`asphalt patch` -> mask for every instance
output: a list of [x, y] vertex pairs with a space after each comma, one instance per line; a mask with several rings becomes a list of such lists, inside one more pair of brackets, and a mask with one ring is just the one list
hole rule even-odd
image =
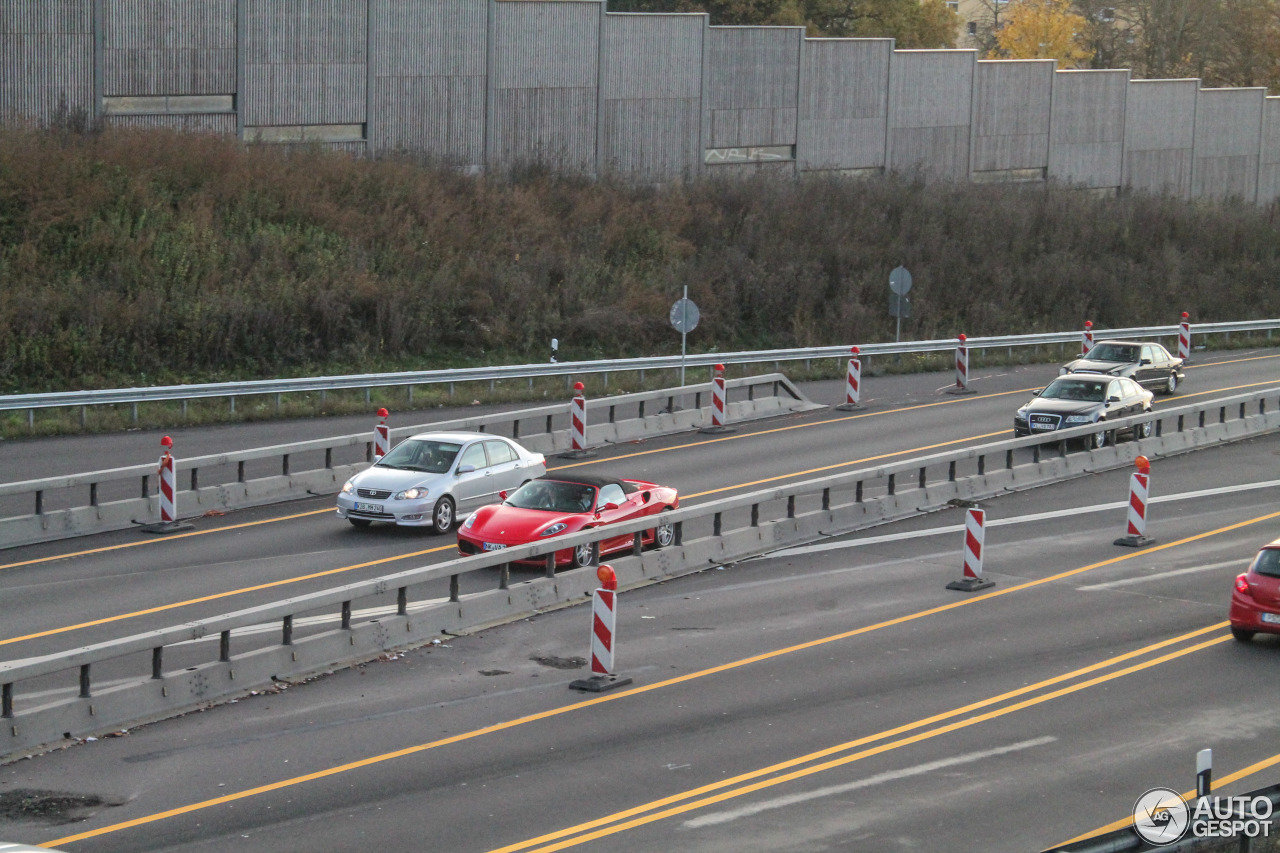
[[108, 803], [101, 796], [32, 789], [19, 789], [0, 793], [0, 820], [24, 820], [55, 824], [69, 823], [84, 820]]
[[564, 658], [553, 656], [531, 656], [530, 660], [545, 666], [557, 669], [567, 670], [572, 669], [579, 669], [585, 666], [587, 662], [585, 658], [580, 657]]

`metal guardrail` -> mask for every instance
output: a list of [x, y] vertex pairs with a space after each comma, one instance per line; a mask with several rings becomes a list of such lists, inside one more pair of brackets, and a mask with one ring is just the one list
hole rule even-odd
[[[0, 396], [0, 411], [155, 402], [209, 398], [232, 398], [238, 397], [382, 387], [411, 386], [563, 376], [673, 370], [688, 367], [708, 367], [718, 364], [761, 364], [849, 357], [850, 345], [820, 347], [605, 360], [305, 378], [13, 395]], [[977, 350], [1071, 343], [1081, 340], [1080, 330], [1024, 335], [967, 338], [969, 350]], [[862, 357], [950, 351], [956, 347], [956, 338], [910, 342], [859, 344]], [[1193, 335], [1280, 330], [1280, 319], [1194, 324]], [[1094, 339], [1177, 337], [1177, 325], [1094, 330]]]
[[[346, 479], [372, 460], [373, 445], [371, 432], [203, 456], [179, 457], [179, 510], [196, 507], [195, 515], [336, 491]], [[158, 484], [155, 462], [118, 468], [0, 484], [0, 548], [118, 528], [155, 520], [152, 498]], [[588, 438], [591, 445], [656, 436], [706, 425], [701, 407], [711, 399], [710, 385], [696, 385], [596, 398], [587, 401]], [[395, 428], [390, 437], [398, 439], [424, 431], [466, 430], [510, 436], [534, 451], [548, 454], [569, 449], [569, 401], [550, 405]], [[744, 420], [818, 408], [781, 373], [727, 380], [732, 418]]]
[[[63, 738], [168, 716], [243, 692], [277, 678], [305, 677], [340, 664], [370, 659], [387, 650], [430, 641], [431, 637], [481, 628], [578, 601], [596, 585], [593, 571], [558, 571], [549, 555], [609, 536], [633, 535], [636, 553], [612, 562], [624, 587], [652, 582], [919, 513], [958, 499], [977, 499], [1131, 464], [1140, 452], [1153, 458], [1280, 430], [1280, 387], [1261, 392], [1196, 403], [1109, 422], [1112, 431], [1153, 420], [1153, 436], [1088, 452], [1068, 453], [1068, 440], [1089, 437], [1097, 428], [1087, 425], [1053, 434], [997, 442], [804, 481], [674, 510], [663, 516], [675, 529], [675, 541], [670, 548], [640, 553], [639, 533], [655, 526], [652, 517], [500, 551], [466, 557], [60, 653], [1, 663], [0, 756], [13, 755]], [[58, 699], [47, 693], [22, 707], [21, 684], [38, 679], [68, 678], [79, 694]], [[218, 636], [218, 656], [165, 668], [165, 657], [180, 645]], [[302, 615], [333, 614], [337, 629], [313, 628], [311, 635], [300, 639], [294, 629]], [[460, 576], [494, 571], [497, 582], [487, 591], [461, 595]], [[546, 564], [542, 577], [511, 585], [511, 564], [520, 560]], [[133, 668], [133, 674], [96, 689], [93, 669], [108, 664]], [[250, 631], [238, 642], [258, 645], [232, 653], [232, 632], [265, 625], [280, 626], [269, 634]], [[352, 615], [355, 602], [387, 605], [379, 614]], [[139, 657], [150, 660], [150, 668], [137, 672]]]

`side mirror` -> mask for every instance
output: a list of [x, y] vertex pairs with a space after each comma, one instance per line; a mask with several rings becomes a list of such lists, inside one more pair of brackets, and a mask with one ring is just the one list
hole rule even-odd
[[1031, 392], [1033, 397], [1037, 397], [1040, 396], [1041, 392], [1044, 389], [1036, 389]]
[[1147, 358], [1143, 358], [1140, 362], [1140, 365], [1148, 365], [1152, 364], [1152, 360]]
[[614, 511], [620, 508], [618, 504], [612, 502], [608, 502], [602, 507], [602, 511]]
[[508, 496], [508, 492], [505, 490], [500, 490], [498, 494], [501, 500], [505, 501]]
[[474, 465], [470, 464], [463, 464], [458, 466], [456, 473], [460, 475], [475, 472], [476, 469]]
[[1107, 402], [1108, 404], [1113, 403], [1119, 403], [1121, 400], [1121, 398], [1115, 395], [1108, 397]]

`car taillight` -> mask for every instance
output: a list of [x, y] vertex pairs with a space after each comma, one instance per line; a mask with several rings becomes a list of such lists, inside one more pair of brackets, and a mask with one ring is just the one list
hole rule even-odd
[[1236, 577], [1234, 586], [1235, 590], [1243, 594], [1249, 594], [1250, 588], [1246, 575], [1242, 574]]

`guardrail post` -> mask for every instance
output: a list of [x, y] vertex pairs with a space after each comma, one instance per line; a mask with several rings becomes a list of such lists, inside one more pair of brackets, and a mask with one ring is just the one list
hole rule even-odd
[[864, 503], [863, 493], [864, 491], [863, 485], [863, 481], [859, 480], [856, 484], [855, 493], [855, 503]]
[[0, 717], [10, 719], [14, 717], [13, 708], [13, 683], [5, 683], [0, 688]]
[[219, 662], [229, 662], [231, 659], [231, 652], [230, 648], [231, 640], [231, 629], [220, 631], [219, 646]]
[[545, 564], [544, 577], [549, 578], [556, 578], [556, 558], [555, 551], [547, 555]]
[[397, 597], [397, 615], [402, 616], [407, 616], [407, 587], [403, 586], [398, 588]]
[[713, 535], [718, 537], [722, 535], [722, 514], [718, 512], [713, 515]]
[[826, 511], [830, 509], [830, 487], [825, 487], [822, 491], [822, 510]]
[[90, 483], [90, 507], [96, 507], [99, 505], [98, 500], [98, 483]]
[[79, 694], [80, 698], [90, 698], [92, 694], [91, 692], [90, 663], [85, 663], [80, 666], [79, 682], [80, 686]]
[[919, 470], [918, 488], [922, 490], [926, 488], [926, 467], [922, 466]]
[[141, 497], [144, 499], [149, 499], [150, 495], [149, 487], [150, 475], [148, 474], [143, 474], [141, 480]]
[[683, 542], [683, 522], [676, 522], [674, 525], [674, 536], [673, 545], [678, 546], [682, 546]]
[[955, 460], [951, 460], [948, 467], [948, 482], [956, 482], [957, 466]]
[[350, 630], [351, 626], [352, 601], [346, 600], [341, 603], [341, 621], [340, 626], [342, 630]]
[[42, 490], [37, 490], [35, 493], [35, 515], [39, 516], [43, 514], [43, 496], [44, 494]]
[[152, 673], [151, 678], [154, 680], [163, 678], [163, 646], [157, 646], [152, 649]]
[[282, 476], [290, 476], [290, 454], [286, 453], [282, 455]]
[[325, 453], [325, 459], [324, 466], [326, 470], [331, 470], [333, 466], [332, 463], [332, 448], [326, 448]]
[[787, 504], [787, 518], [794, 519], [796, 512], [796, 502], [795, 495], [788, 495]]
[[460, 601], [460, 590], [459, 575], [457, 574], [450, 575], [449, 598], [450, 603], [456, 603]]
[[759, 504], [752, 504], [750, 514], [750, 527], [754, 528], [759, 526]]
[[887, 485], [887, 494], [890, 496], [894, 496], [896, 492], [896, 474], [888, 474]]
[[245, 483], [245, 462], [242, 460], [238, 462], [237, 469], [237, 482], [241, 483]]
[[190, 470], [190, 487], [192, 491], [198, 490], [198, 468], [193, 466]]
[[293, 615], [286, 615], [282, 621], [282, 645], [293, 645]]
[[509, 589], [510, 563], [502, 563], [499, 567], [499, 583], [498, 588], [501, 590], [505, 590]]
[[978, 456], [977, 461], [978, 475], [980, 476], [985, 475], [985, 466], [986, 468], [985, 459], [986, 459], [985, 454]]
[[642, 553], [642, 533], [638, 531], [633, 534], [632, 552], [634, 556], [639, 557]]

